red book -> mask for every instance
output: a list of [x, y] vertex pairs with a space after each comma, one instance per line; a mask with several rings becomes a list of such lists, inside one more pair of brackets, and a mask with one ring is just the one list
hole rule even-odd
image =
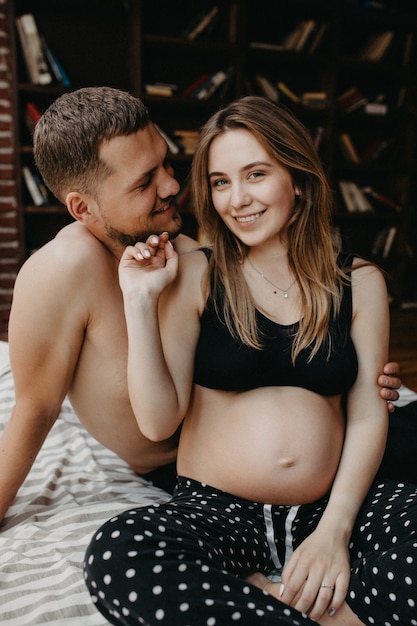
[[25, 106], [25, 114], [24, 116], [27, 127], [30, 133], [33, 133], [34, 128], [36, 124], [39, 120], [41, 116], [41, 112], [40, 111], [35, 103], [28, 101]]
[[41, 113], [37, 105], [33, 102], [30, 101], [26, 103], [26, 112], [32, 121], [34, 126], [37, 122], [38, 122], [41, 116]]
[[211, 75], [212, 74], [206, 73], [205, 73], [198, 78], [189, 85], [182, 91], [181, 96], [185, 98], [190, 96], [197, 90], [206, 82], [208, 81]]

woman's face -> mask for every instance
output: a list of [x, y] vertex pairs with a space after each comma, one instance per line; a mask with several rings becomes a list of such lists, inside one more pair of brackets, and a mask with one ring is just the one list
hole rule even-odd
[[215, 138], [211, 144], [208, 157], [208, 172], [213, 205], [226, 226], [246, 245], [255, 246], [274, 239], [286, 242], [286, 228], [293, 209], [296, 195], [290, 173], [273, 158], [258, 141], [251, 132], [245, 129], [229, 130]]

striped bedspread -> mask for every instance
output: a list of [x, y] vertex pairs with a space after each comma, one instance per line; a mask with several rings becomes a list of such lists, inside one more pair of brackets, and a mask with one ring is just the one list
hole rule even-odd
[[[84, 552], [90, 537], [100, 524], [115, 514], [130, 507], [166, 500], [168, 495], [134, 474], [118, 457], [98, 444], [78, 423], [69, 403], [65, 401], [59, 418], [50, 433], [30, 473], [21, 489], [0, 530], [0, 626], [21, 626], [50, 623], [54, 626], [104, 626], [108, 624], [93, 606], [83, 581], [82, 564]], [[13, 383], [8, 360], [8, 345], [0, 341], [0, 432], [8, 420], [14, 401]]]

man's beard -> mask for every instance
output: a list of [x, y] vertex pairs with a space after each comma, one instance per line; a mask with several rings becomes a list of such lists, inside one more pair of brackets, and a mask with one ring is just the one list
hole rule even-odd
[[170, 240], [174, 240], [180, 233], [182, 224], [181, 218], [178, 213], [175, 221], [177, 226], [172, 230], [165, 229], [159, 232], [152, 230], [144, 230], [131, 234], [124, 233], [112, 227], [108, 224], [106, 224], [106, 233], [110, 239], [123, 245], [124, 247], [129, 246], [133, 246], [138, 242], [144, 242], [152, 235], [159, 235], [163, 232], [168, 232], [169, 238]]

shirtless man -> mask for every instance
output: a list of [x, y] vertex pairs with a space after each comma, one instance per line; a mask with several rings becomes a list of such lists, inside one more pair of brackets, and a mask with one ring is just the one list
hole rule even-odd
[[[139, 430], [129, 402], [126, 377], [127, 363], [127, 342], [123, 304], [118, 277], [119, 260], [126, 246], [147, 238], [153, 233], [168, 232], [179, 254], [184, 254], [198, 246], [195, 241], [179, 233], [182, 222], [172, 200], [180, 187], [167, 160], [168, 146], [149, 119], [147, 111], [140, 101], [124, 92], [104, 87], [82, 89], [62, 96], [47, 110], [36, 127], [34, 142], [36, 163], [46, 183], [57, 198], [64, 203], [75, 222], [64, 228], [57, 236], [29, 258], [23, 266], [16, 281], [9, 326], [10, 355], [16, 390], [16, 405], [1, 438], [0, 449], [0, 520], [2, 520], [26, 477], [43, 443], [59, 414], [63, 399], [67, 394], [81, 423], [99, 442], [119, 455], [137, 474], [148, 475], [157, 485], [169, 488], [170, 483], [160, 479], [158, 468], [166, 468], [166, 473], [174, 482], [175, 472], [171, 470], [176, 457], [177, 437], [157, 443], [145, 439]], [[387, 387], [380, 391], [385, 400], [396, 400], [399, 383], [397, 365], [388, 363], [378, 383]]]

